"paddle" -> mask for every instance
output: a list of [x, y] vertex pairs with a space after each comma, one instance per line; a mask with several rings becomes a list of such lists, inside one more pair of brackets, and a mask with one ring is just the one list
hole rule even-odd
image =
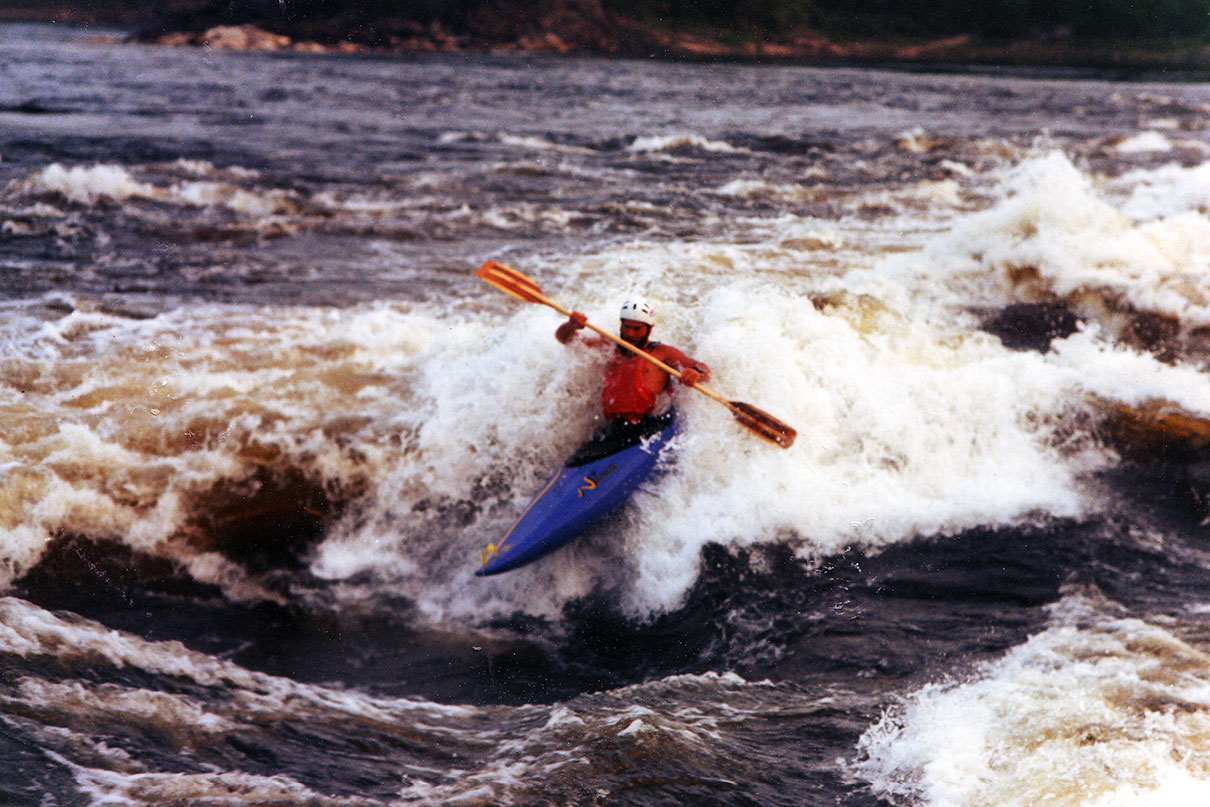
[[[701, 384], [696, 384], [691, 387], [728, 407], [735, 418], [739, 423], [761, 437], [784, 448], [789, 448], [793, 443], [797, 434], [796, 430], [756, 407], [743, 402], [729, 401]], [[542, 304], [550, 307], [570, 318], [572, 312], [547, 298], [536, 283], [528, 276], [489, 259], [476, 272], [477, 277], [522, 301]], [[655, 357], [615, 335], [591, 323], [586, 323], [587, 327], [633, 353], [656, 365], [679, 380], [681, 373]]]

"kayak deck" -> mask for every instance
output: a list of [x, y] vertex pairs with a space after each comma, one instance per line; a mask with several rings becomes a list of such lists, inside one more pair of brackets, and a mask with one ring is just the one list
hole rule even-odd
[[535, 561], [566, 544], [598, 522], [624, 503], [655, 466], [663, 449], [676, 432], [675, 412], [670, 410], [662, 415], [646, 419], [637, 424], [615, 423], [580, 447], [548, 482], [499, 542], [489, 544], [482, 554], [482, 565], [475, 575], [486, 576], [511, 570]]

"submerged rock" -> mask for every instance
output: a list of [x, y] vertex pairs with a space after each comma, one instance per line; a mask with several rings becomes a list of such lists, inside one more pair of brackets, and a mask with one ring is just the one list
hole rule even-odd
[[1165, 469], [1161, 476], [1169, 480], [1171, 492], [1186, 503], [1203, 523], [1210, 523], [1210, 416], [1192, 413], [1170, 402], [1155, 400], [1137, 406], [1099, 400], [1095, 402], [1104, 414], [1102, 437], [1127, 460], [1142, 467]]
[[1111, 402], [1102, 402], [1106, 415], [1106, 434], [1116, 448], [1131, 456], [1160, 455], [1193, 455], [1210, 447], [1210, 417], [1191, 413], [1170, 402], [1155, 400], [1137, 406]]
[[1079, 328], [1080, 318], [1065, 304], [1057, 302], [1042, 303], [1019, 303], [1010, 305], [986, 318], [983, 323], [983, 329], [1000, 338], [1005, 346], [1017, 350], [1048, 351], [1052, 341], [1072, 335]]
[[218, 552], [252, 572], [263, 572], [276, 569], [298, 570], [304, 566], [307, 553], [322, 539], [326, 527], [362, 489], [339, 490], [296, 469], [264, 465], [248, 478], [225, 480], [198, 497], [193, 505], [194, 515], [189, 531], [189, 542], [195, 549]]
[[140, 551], [113, 538], [88, 536], [65, 532], [56, 535], [46, 548], [38, 562], [15, 582], [14, 589], [19, 595], [49, 607], [77, 610], [84, 608], [131, 608], [147, 596], [177, 596], [208, 599], [219, 595], [216, 587], [194, 581], [179, 562]]

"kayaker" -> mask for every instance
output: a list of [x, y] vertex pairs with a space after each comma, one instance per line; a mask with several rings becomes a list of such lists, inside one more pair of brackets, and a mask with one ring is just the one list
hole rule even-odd
[[[619, 346], [615, 346], [615, 350], [604, 372], [602, 395], [603, 413], [608, 422], [636, 424], [653, 415], [659, 415], [670, 406], [672, 376], [649, 361]], [[621, 307], [619, 335], [621, 339], [643, 350], [681, 373], [680, 382], [688, 386], [709, 380], [710, 372], [708, 366], [687, 356], [681, 350], [649, 340], [655, 322], [654, 311], [646, 301], [626, 301]], [[574, 310], [570, 318], [557, 329], [555, 335], [560, 344], [570, 344], [588, 320], [585, 314]], [[604, 338], [596, 337], [584, 342], [594, 347], [604, 347], [613, 344]]]

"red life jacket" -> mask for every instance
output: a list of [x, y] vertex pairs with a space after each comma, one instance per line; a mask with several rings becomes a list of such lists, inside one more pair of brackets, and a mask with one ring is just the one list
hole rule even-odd
[[651, 414], [657, 404], [657, 394], [649, 388], [644, 378], [645, 360], [636, 355], [619, 350], [605, 368], [602, 395], [602, 405], [604, 414], [607, 419], [623, 418], [633, 421], [637, 421]]

